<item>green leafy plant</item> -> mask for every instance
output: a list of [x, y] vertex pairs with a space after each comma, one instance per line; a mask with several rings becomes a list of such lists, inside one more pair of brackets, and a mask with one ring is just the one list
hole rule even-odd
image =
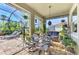
[[66, 34], [63, 40], [64, 45], [67, 46], [73, 47], [73, 48], [77, 45], [75, 41], [72, 41], [74, 40], [67, 35]]
[[[64, 34], [63, 33], [62, 41], [65, 46], [66, 46], [67, 50], [73, 53], [75, 53], [75, 48], [77, 45], [75, 41], [73, 41], [73, 39], [69, 36], [68, 36], [66, 28], [67, 28], [67, 24], [66, 27], [64, 24], [62, 27], [63, 30], [62, 30]], [[62, 22], [64, 22], [63, 20]]]

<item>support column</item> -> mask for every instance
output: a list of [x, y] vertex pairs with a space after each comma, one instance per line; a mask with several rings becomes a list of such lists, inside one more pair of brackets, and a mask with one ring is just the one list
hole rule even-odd
[[70, 23], [69, 19], [70, 20], [68, 15], [68, 22], [67, 20], [68, 24], [67, 22], [68, 29], [68, 33], [69, 35], [71, 31], [70, 27]]
[[43, 23], [43, 33], [47, 32], [46, 31], [46, 20], [44, 18]]
[[78, 40], [78, 46], [79, 44], [79, 4], [77, 4], [77, 28], [78, 38], [77, 42]]
[[77, 5], [78, 4], [74, 4], [71, 9], [69, 15], [69, 20], [70, 32], [71, 34], [73, 32], [73, 28], [72, 19], [73, 12], [75, 9]]
[[31, 28], [31, 35], [35, 32], [35, 28], [34, 19], [34, 14], [31, 14], [31, 26], [30, 24]]
[[69, 17], [69, 32], [71, 36], [72, 30], [72, 14], [70, 12]]
[[41, 21], [40, 26], [40, 30], [42, 34], [44, 31], [43, 24], [43, 20], [45, 20], [41, 18], [40, 21]]

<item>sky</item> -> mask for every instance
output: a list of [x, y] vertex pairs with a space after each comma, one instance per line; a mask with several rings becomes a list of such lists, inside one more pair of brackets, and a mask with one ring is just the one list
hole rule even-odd
[[11, 16], [11, 20], [15, 21], [19, 21], [23, 19], [22, 15], [23, 17], [23, 12], [20, 11], [15, 9], [15, 8], [9, 6], [9, 5], [2, 3], [0, 3], [0, 15], [6, 15], [8, 18], [12, 12], [16, 10], [16, 12], [13, 12], [15, 13]]

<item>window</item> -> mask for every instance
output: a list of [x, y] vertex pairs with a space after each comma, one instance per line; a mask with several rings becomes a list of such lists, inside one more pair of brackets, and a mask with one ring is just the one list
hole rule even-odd
[[35, 22], [34, 20], [35, 28], [35, 32], [37, 32], [42, 33], [43, 31], [43, 27], [42, 18], [37, 16], [35, 16]]
[[39, 18], [35, 18], [35, 31], [38, 32], [40, 28], [40, 19]]

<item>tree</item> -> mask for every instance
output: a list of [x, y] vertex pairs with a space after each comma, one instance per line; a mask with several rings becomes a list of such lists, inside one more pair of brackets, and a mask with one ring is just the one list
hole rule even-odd
[[7, 16], [5, 15], [1, 15], [1, 20], [3, 20], [3, 25], [2, 23], [3, 27], [2, 26], [3, 30], [2, 31], [6, 30], [5, 29], [5, 25], [4, 21], [6, 20]]
[[11, 32], [11, 25], [10, 27], [11, 18], [10, 20], [11, 16], [18, 10], [14, 10], [13, 13], [12, 11], [8, 19], [8, 28], [11, 34], [12, 30]]
[[6, 20], [7, 16], [5, 15], [1, 15], [1, 20], [3, 20], [3, 25], [5, 20]]

